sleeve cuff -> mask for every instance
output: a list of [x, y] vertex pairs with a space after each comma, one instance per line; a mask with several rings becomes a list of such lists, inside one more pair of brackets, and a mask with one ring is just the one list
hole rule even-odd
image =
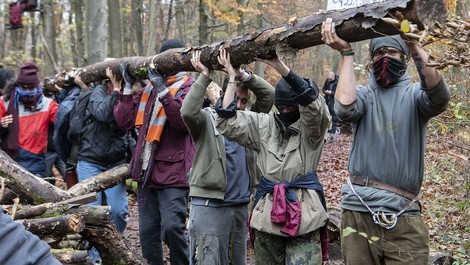
[[220, 97], [217, 102], [214, 108], [218, 115], [222, 118], [230, 118], [235, 116], [237, 111], [236, 104], [237, 100], [236, 96], [226, 109], [223, 109], [222, 106], [223, 97]]

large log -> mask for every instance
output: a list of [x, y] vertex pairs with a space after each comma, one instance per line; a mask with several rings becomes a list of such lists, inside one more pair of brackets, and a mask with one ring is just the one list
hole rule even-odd
[[67, 211], [72, 207], [76, 207], [76, 206], [96, 201], [97, 197], [96, 191], [88, 194], [79, 196], [63, 201], [56, 203], [47, 203], [39, 205], [27, 207], [22, 207], [17, 213], [16, 211], [15, 219], [26, 219], [33, 218], [38, 216], [45, 215], [47, 211], [57, 214], [57, 213], [61, 214]]
[[55, 217], [34, 219], [18, 220], [16, 222], [22, 223], [27, 230], [41, 238], [46, 237], [58, 238], [62, 238], [69, 234], [77, 233], [82, 232], [85, 226], [80, 215], [64, 215]]
[[235, 65], [247, 64], [254, 61], [255, 57], [264, 58], [270, 58], [275, 51], [279, 53], [291, 53], [297, 50], [323, 44], [321, 37], [321, 24], [328, 17], [332, 17], [335, 23], [338, 36], [350, 42], [354, 42], [369, 39], [377, 36], [397, 34], [399, 30], [394, 25], [384, 22], [381, 18], [392, 18], [399, 12], [406, 19], [416, 24], [418, 28], [422, 30], [426, 27], [431, 27], [434, 23], [444, 21], [446, 17], [446, 8], [442, 0], [388, 0], [354, 8], [321, 12], [299, 19], [292, 19], [287, 23], [277, 27], [261, 30], [231, 39], [197, 47], [174, 49], [149, 57], [129, 57], [102, 62], [87, 66], [81, 69], [68, 70], [49, 78], [45, 80], [45, 87], [52, 90], [55, 84], [62, 84], [70, 82], [77, 73], [86, 84], [107, 78], [105, 72], [106, 67], [110, 67], [114, 74], [120, 75], [119, 65], [121, 61], [125, 59], [130, 61], [129, 70], [138, 77], [143, 79], [146, 75], [146, 71], [141, 70], [142, 66], [150, 65], [155, 66], [160, 73], [168, 75], [183, 71], [195, 71], [190, 60], [194, 50], [201, 50], [201, 62], [211, 69], [218, 70], [222, 69], [217, 60], [219, 48], [224, 47], [228, 49], [231, 56], [231, 62]]
[[128, 175], [128, 164], [122, 164], [122, 165], [112, 168], [91, 178], [85, 180], [76, 184], [68, 190], [68, 194], [75, 196], [83, 195], [92, 192], [96, 192], [101, 191], [114, 186], [122, 182]]
[[99, 251], [103, 261], [103, 264], [115, 264], [142, 265], [147, 264], [142, 256], [141, 257], [140, 251], [128, 244], [123, 235], [118, 232], [114, 225], [110, 224], [109, 217], [110, 206], [103, 206], [99, 207], [86, 205], [78, 207], [72, 208], [66, 213], [72, 213], [79, 214], [85, 222], [85, 229], [80, 234], [94, 246]]
[[57, 202], [71, 197], [68, 193], [54, 186], [40, 178], [32, 174], [22, 167], [2, 150], [0, 150], [0, 174], [5, 180], [5, 186], [16, 193], [22, 202], [26, 202], [28, 204], [40, 204], [48, 202]]
[[52, 249], [52, 253], [55, 258], [59, 260], [62, 264], [84, 264], [88, 263], [89, 260], [87, 251], [73, 251], [69, 249]]

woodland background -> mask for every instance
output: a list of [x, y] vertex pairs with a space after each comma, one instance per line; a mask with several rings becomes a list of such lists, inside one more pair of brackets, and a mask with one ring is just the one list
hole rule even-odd
[[[136, 56], [149, 56], [157, 54], [163, 41], [170, 38], [179, 38], [188, 46], [199, 46], [236, 37], [260, 29], [278, 26], [295, 17], [300, 18], [327, 8], [327, 0], [178, 0], [76, 0], [72, 1], [58, 0], [41, 0], [40, 10], [23, 13], [23, 29], [8, 30], [8, 0], [0, 0], [0, 65], [16, 72], [19, 65], [28, 60], [34, 61], [40, 66], [42, 77], [48, 77], [67, 69], [87, 66], [108, 57], [117, 58]], [[470, 132], [469, 119], [470, 105], [469, 84], [469, 69], [461, 67], [448, 67], [441, 70], [451, 89], [452, 97], [449, 109], [429, 124], [428, 143], [426, 154], [426, 177], [421, 200], [424, 206], [424, 216], [430, 231], [432, 248], [451, 253], [456, 260], [454, 264], [469, 264], [470, 240], [470, 163], [468, 159], [470, 151]], [[339, 55], [324, 44], [287, 55], [283, 58], [293, 70], [316, 81], [321, 87], [328, 71], [337, 71]], [[318, 170], [328, 177], [325, 181], [325, 189], [334, 191], [328, 195], [331, 204], [338, 204], [340, 183], [331, 182], [334, 178], [345, 174], [348, 151], [350, 147], [350, 137], [326, 146], [322, 166]], [[367, 81], [368, 41], [354, 43], [357, 79], [361, 84]], [[445, 0], [450, 17], [457, 16], [470, 21], [470, 0]], [[261, 64], [254, 63], [244, 66], [274, 84], [279, 77], [273, 70]], [[435, 57], [443, 56], [450, 47], [443, 41], [425, 47]], [[419, 81], [412, 63], [410, 68], [414, 80]]]

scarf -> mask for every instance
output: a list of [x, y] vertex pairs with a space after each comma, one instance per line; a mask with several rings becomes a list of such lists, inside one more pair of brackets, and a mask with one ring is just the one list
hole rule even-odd
[[34, 111], [41, 105], [43, 96], [43, 93], [41, 88], [36, 88], [35, 90], [31, 91], [25, 91], [18, 87], [16, 87], [15, 92], [14, 103], [14, 107], [17, 108], [19, 102], [22, 102], [26, 109], [28, 109], [32, 111]]
[[9, 156], [15, 160], [17, 159], [16, 152], [19, 146], [19, 110], [17, 106], [15, 108], [15, 90], [12, 90], [10, 98], [8, 104], [6, 116], [11, 114], [13, 118], [13, 122], [8, 126], [8, 133], [4, 137], [1, 142], [2, 148]]
[[[151, 124], [149, 126], [145, 140], [148, 142], [159, 141], [166, 121], [167, 117], [164, 110], [162, 106], [157, 99], [156, 104], [156, 117], [151, 120]], [[175, 96], [182, 86], [190, 77], [185, 72], [181, 72], [177, 74], [169, 77], [166, 83], [167, 88], [172, 95]], [[136, 117], [135, 126], [138, 128], [144, 124], [144, 112], [150, 96], [153, 86], [149, 85], [144, 90], [139, 105], [138, 112]]]

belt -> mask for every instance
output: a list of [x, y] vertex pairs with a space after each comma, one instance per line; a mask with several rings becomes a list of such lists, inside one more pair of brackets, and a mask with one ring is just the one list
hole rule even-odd
[[371, 187], [388, 191], [392, 192], [407, 198], [410, 200], [416, 199], [417, 195], [399, 188], [393, 186], [389, 184], [381, 182], [371, 179], [367, 177], [357, 176], [350, 176], [350, 180], [352, 184], [363, 186]]

